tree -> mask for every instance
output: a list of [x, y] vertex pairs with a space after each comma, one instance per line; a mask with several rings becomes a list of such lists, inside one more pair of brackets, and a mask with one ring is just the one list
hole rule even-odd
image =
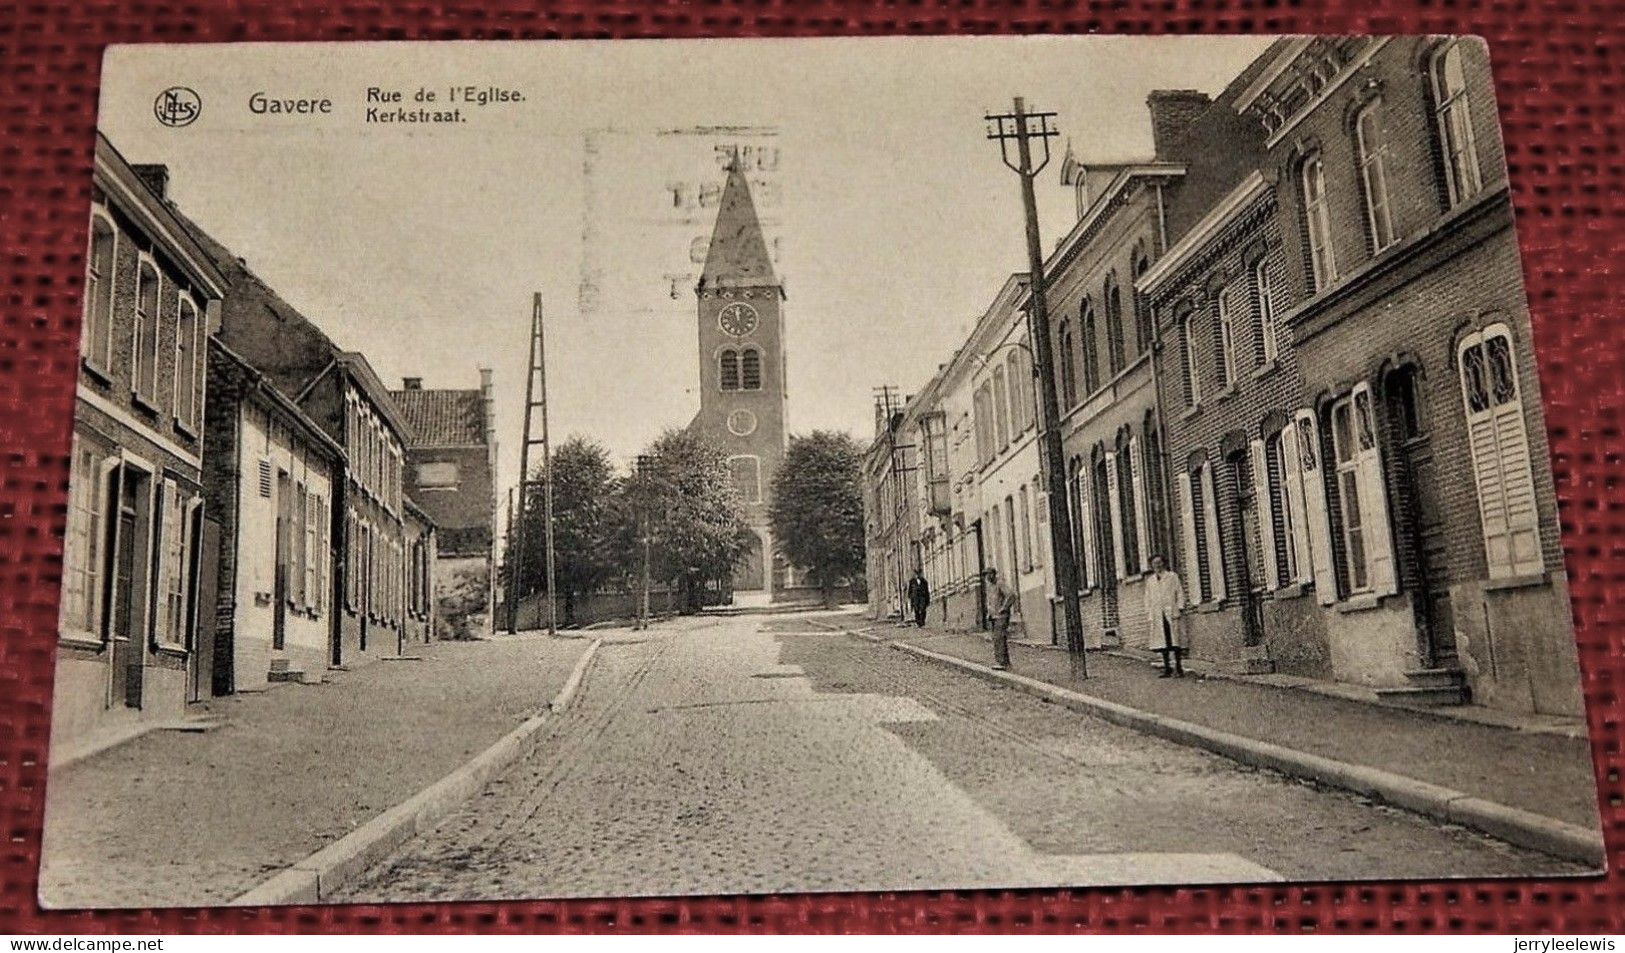
[[[634, 521], [641, 517], [647, 521], [651, 543], [652, 575], [681, 589], [686, 612], [700, 609], [700, 595], [707, 582], [729, 578], [745, 550], [749, 532], [741, 497], [734, 487], [725, 451], [686, 430], [669, 430], [656, 439], [646, 452], [645, 466], [624, 482], [621, 508], [624, 518]], [[637, 540], [636, 529], [621, 538]], [[634, 554], [634, 565], [641, 566], [641, 554]]]
[[852, 577], [864, 571], [865, 545], [860, 473], [862, 450], [849, 434], [830, 431], [815, 431], [811, 435], [791, 437], [785, 459], [774, 477], [770, 517], [774, 537], [788, 561], [806, 571], [821, 590], [826, 606], [831, 603], [831, 588], [839, 579]]
[[[597, 590], [618, 573], [612, 539], [618, 525], [616, 481], [606, 449], [594, 441], [574, 435], [551, 452], [555, 482], [553, 486], [555, 585], [563, 601], [563, 624], [574, 625], [576, 600]], [[546, 588], [546, 535], [544, 495], [545, 465], [538, 465], [533, 471], [529, 505], [524, 510], [522, 578], [518, 587], [521, 594], [542, 591]]]

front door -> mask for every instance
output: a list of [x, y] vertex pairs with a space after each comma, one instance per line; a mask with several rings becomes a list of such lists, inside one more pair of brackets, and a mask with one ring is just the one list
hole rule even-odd
[[202, 701], [211, 693], [214, 679], [213, 672], [215, 660], [215, 631], [214, 608], [217, 604], [219, 524], [204, 517], [202, 506], [193, 511], [190, 537], [192, 545], [188, 556], [192, 582], [188, 607], [188, 702]]
[[1230, 535], [1241, 547], [1241, 564], [1246, 574], [1238, 601], [1242, 616], [1244, 645], [1255, 646], [1263, 642], [1262, 600], [1266, 586], [1262, 555], [1261, 530], [1257, 495], [1253, 488], [1251, 461], [1247, 454], [1241, 453], [1231, 458], [1237, 491], [1235, 513], [1239, 524]]
[[1399, 491], [1397, 498], [1406, 502], [1404, 530], [1408, 535], [1414, 585], [1419, 654], [1424, 667], [1455, 667], [1458, 663], [1450, 587], [1451, 579], [1444, 520], [1446, 509], [1440, 497], [1440, 482], [1420, 390], [1421, 381], [1415, 369], [1408, 366], [1393, 370], [1384, 381], [1392, 433], [1397, 446]]
[[278, 494], [276, 509], [273, 598], [273, 650], [285, 650], [286, 636], [289, 558], [291, 525], [290, 508], [292, 496], [288, 474], [279, 471], [277, 484]]
[[140, 557], [146, 546], [136, 533], [143, 523], [138, 507], [144, 496], [145, 482], [126, 469], [118, 488], [113, 560], [112, 603], [110, 618], [110, 637], [112, 644], [112, 704], [140, 709], [143, 699], [144, 657], [144, 635], [141, 624], [145, 602], [141, 597]]

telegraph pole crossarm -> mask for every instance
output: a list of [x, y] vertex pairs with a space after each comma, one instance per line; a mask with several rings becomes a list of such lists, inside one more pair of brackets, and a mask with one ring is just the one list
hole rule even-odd
[[[1050, 139], [1059, 136], [1052, 112], [1028, 112], [1022, 98], [1016, 97], [1011, 113], [989, 114], [987, 138], [999, 141], [1002, 162], [1019, 176], [1024, 207], [1029, 270], [1029, 320], [1035, 356], [1034, 371], [1040, 391], [1043, 466], [1047, 476], [1052, 555], [1057, 587], [1061, 589], [1069, 658], [1074, 679], [1087, 678], [1087, 663], [1083, 636], [1070, 508], [1067, 502], [1067, 486], [1059, 426], [1060, 415], [1046, 298], [1046, 283], [1033, 180], [1051, 160]], [[1035, 162], [1033, 143], [1036, 139], [1043, 157]]]

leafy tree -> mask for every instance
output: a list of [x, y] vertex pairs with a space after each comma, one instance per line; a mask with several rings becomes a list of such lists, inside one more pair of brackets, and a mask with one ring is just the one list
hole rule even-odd
[[646, 519], [651, 543], [652, 577], [671, 583], [682, 591], [685, 611], [698, 611], [706, 582], [727, 579], [744, 553], [750, 532], [744, 518], [743, 502], [733, 484], [725, 451], [686, 430], [669, 430], [656, 439], [646, 452], [645, 466], [623, 482], [621, 512], [626, 523], [620, 538], [631, 544], [630, 563], [634, 574], [641, 571], [641, 553], [637, 519]]
[[817, 430], [810, 435], [791, 437], [785, 459], [774, 477], [770, 516], [774, 537], [789, 562], [805, 570], [821, 590], [826, 606], [831, 603], [831, 588], [835, 582], [864, 572], [865, 546], [860, 473], [862, 450], [850, 434]]
[[[576, 600], [601, 588], [619, 573], [613, 539], [619, 523], [616, 479], [606, 450], [593, 440], [574, 435], [551, 452], [555, 480], [553, 488], [555, 584], [562, 599], [563, 625], [574, 625]], [[545, 466], [538, 465], [533, 471], [529, 505], [525, 508], [521, 594], [546, 590], [546, 539], [544, 490]]]

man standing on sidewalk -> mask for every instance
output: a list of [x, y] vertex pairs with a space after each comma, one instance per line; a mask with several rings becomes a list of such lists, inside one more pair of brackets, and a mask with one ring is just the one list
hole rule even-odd
[[1146, 581], [1144, 590], [1145, 608], [1148, 619], [1148, 648], [1162, 655], [1163, 671], [1159, 677], [1183, 677], [1182, 656], [1188, 648], [1180, 620], [1185, 606], [1186, 596], [1179, 576], [1166, 568], [1165, 559], [1160, 555], [1153, 555], [1150, 562], [1152, 571]]
[[922, 629], [925, 625], [926, 617], [931, 598], [929, 585], [923, 574], [923, 570], [917, 566], [914, 576], [908, 581], [907, 594], [913, 612], [916, 625]]
[[1000, 583], [996, 569], [989, 569], [985, 572], [989, 620], [991, 625], [994, 651], [994, 670], [1010, 669], [1008, 638], [1011, 617], [1015, 602], [1015, 596], [1004, 584]]

